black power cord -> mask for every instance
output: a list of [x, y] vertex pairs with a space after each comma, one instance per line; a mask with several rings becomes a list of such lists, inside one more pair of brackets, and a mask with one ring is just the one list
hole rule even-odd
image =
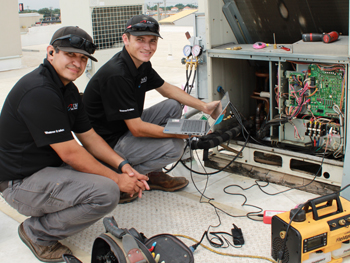
[[[221, 224], [221, 219], [217, 211], [217, 210], [221, 210], [211, 203], [211, 200], [215, 200], [212, 198], [210, 198], [205, 195], [206, 190], [208, 185], [209, 177], [208, 173], [204, 173], [207, 175], [207, 178], [203, 192], [200, 191], [194, 181], [192, 171], [192, 161], [191, 163], [190, 174], [192, 182], [196, 189], [201, 195], [199, 202], [202, 203], [207, 203], [211, 205], [215, 210], [215, 212], [219, 220], [219, 224], [216, 226], [209, 225], [208, 230], [203, 233], [201, 240], [197, 243], [191, 246], [190, 249], [194, 252], [196, 248], [200, 245], [205, 236], [211, 246], [217, 248], [221, 247], [221, 248], [226, 248], [232, 246], [236, 248], [241, 248], [244, 243], [243, 235], [240, 229], [233, 223], [234, 228], [231, 230], [232, 234], [224, 232], [209, 232], [210, 227], [219, 227]], [[234, 245], [228, 241], [226, 237], [222, 235], [226, 235], [230, 236], [233, 240]], [[207, 198], [209, 202], [202, 202], [203, 197]], [[189, 146], [191, 149], [191, 136], [189, 139]], [[191, 159], [193, 159], [192, 152], [190, 150]], [[209, 234], [215, 236], [210, 239]], [[224, 247], [225, 241], [228, 246]], [[205, 172], [205, 169], [201, 163], [202, 167]], [[196, 153], [197, 155], [197, 150]]]

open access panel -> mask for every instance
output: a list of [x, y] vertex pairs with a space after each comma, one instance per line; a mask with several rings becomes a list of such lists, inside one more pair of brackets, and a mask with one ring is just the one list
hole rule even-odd
[[[249, 8], [238, 10], [240, 2], [250, 3], [255, 1], [233, 1], [211, 0], [206, 2], [205, 24], [206, 28], [205, 36], [196, 36], [202, 41], [207, 72], [207, 84], [202, 83], [198, 88], [206, 90], [209, 100], [220, 99], [221, 96], [217, 90], [219, 85], [229, 92], [231, 101], [243, 119], [252, 120], [254, 124], [249, 130], [251, 139], [246, 143], [247, 135], [235, 138], [227, 145], [213, 149], [205, 165], [217, 168], [223, 167], [246, 144], [242, 152], [230, 168], [234, 172], [240, 172], [249, 176], [294, 187], [309, 184], [303, 190], [323, 194], [339, 189], [347, 176], [345, 167], [350, 160], [346, 153], [348, 113], [348, 70], [349, 63], [347, 31], [334, 42], [326, 44], [322, 42], [301, 42], [301, 34], [311, 30], [318, 34], [323, 25], [307, 26], [308, 20], [302, 20], [296, 36], [294, 27], [288, 32], [288, 23], [280, 22], [280, 27], [264, 28], [260, 36], [262, 41], [269, 43], [265, 48], [255, 49], [252, 42], [257, 41], [255, 31], [247, 27], [242, 13], [256, 20], [248, 23], [259, 25], [259, 19], [266, 22], [270, 17], [254, 16]], [[234, 117], [221, 123], [220, 129], [227, 129], [237, 124]], [[345, 23], [339, 20], [338, 30], [348, 30], [348, 15]], [[348, 14], [348, 1], [338, 1], [347, 4], [346, 15], [341, 10], [340, 19]], [[289, 10], [289, 1], [284, 1], [284, 7]], [[291, 13], [288, 20], [296, 22]], [[263, 5], [267, 1], [257, 1]], [[202, 26], [197, 22], [196, 27]], [[315, 13], [322, 12], [315, 9]], [[278, 40], [283, 39], [283, 43]]]

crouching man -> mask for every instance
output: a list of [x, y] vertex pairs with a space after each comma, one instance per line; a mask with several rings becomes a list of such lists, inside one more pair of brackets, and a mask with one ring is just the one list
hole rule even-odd
[[[72, 82], [84, 73], [88, 59], [97, 61], [92, 55], [96, 48], [90, 36], [83, 30], [77, 27], [63, 27], [55, 32], [47, 49], [47, 57], [39, 67], [19, 80], [9, 93], [4, 103], [0, 117], [0, 191], [5, 200], [20, 213], [29, 217], [18, 228], [20, 238], [31, 250], [38, 259], [45, 262], [63, 262], [62, 254], [72, 252], [58, 241], [75, 234], [91, 225], [115, 208], [119, 201], [121, 191], [133, 196], [136, 192], [141, 198], [143, 190], [149, 189], [146, 176], [138, 173], [103, 140], [92, 128], [77, 88]], [[73, 131], [83, 147], [73, 138]], [[102, 164], [107, 163], [111, 168]]]

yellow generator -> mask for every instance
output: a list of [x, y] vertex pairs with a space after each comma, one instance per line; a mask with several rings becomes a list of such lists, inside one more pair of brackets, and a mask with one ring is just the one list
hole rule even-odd
[[272, 235], [271, 241], [272, 257], [279, 262], [286, 263], [325, 263], [329, 262], [334, 263], [339, 263], [343, 261], [343, 257], [350, 255], [350, 202], [342, 197], [337, 193], [324, 196], [310, 200], [296, 209], [273, 216], [271, 223]]

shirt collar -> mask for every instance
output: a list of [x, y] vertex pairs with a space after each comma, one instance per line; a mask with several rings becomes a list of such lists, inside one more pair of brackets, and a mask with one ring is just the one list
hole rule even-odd
[[49, 72], [53, 81], [60, 89], [64, 89], [71, 85], [72, 83], [73, 82], [68, 83], [65, 87], [58, 75], [51, 63], [45, 58], [43, 64], [43, 65]]

